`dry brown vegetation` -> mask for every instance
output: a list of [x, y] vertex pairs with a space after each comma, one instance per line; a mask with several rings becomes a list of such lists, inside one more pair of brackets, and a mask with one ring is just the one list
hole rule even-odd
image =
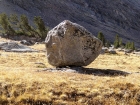
[[[12, 53], [8, 52], [0, 51], [0, 105], [23, 105], [21, 104], [30, 105], [140, 105], [140, 57], [132, 54], [129, 55], [119, 54], [112, 55], [108, 54], [101, 55], [91, 64], [84, 68], [92, 68], [99, 71], [99, 73], [93, 74], [74, 73], [64, 72], [58, 71], [60, 72], [56, 72], [42, 71], [46, 68], [51, 68], [52, 66], [47, 63], [46, 57], [44, 52], [32, 53]], [[124, 73], [130, 73], [132, 74], [125, 75], [117, 73], [114, 75], [110, 74], [106, 74], [102, 71], [109, 70], [107, 69], [113, 70], [117, 70], [117, 72], [124, 71]], [[44, 45], [36, 45], [31, 47], [41, 50], [44, 50]]]

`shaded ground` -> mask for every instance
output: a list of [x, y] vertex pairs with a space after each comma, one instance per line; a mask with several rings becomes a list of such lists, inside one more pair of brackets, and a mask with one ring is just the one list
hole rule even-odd
[[36, 71], [39, 72], [47, 71], [52, 72], [65, 72], [74, 73], [72, 72], [77, 73], [86, 74], [98, 76], [126, 76], [132, 73], [128, 72], [122, 71], [119, 70], [107, 69], [101, 69], [91, 68], [77, 67], [68, 67], [66, 68], [47, 68], [43, 70], [38, 71], [40, 70]]

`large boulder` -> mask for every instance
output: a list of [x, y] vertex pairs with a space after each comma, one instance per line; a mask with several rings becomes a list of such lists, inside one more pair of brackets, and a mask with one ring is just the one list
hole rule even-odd
[[102, 46], [102, 42], [98, 39], [91, 33], [88, 31], [83, 27], [75, 23], [73, 23], [67, 20], [65, 20], [48, 32], [47, 36], [45, 40], [48, 61], [51, 65], [56, 66], [86, 66], [96, 59], [95, 58], [100, 54], [100, 53]]

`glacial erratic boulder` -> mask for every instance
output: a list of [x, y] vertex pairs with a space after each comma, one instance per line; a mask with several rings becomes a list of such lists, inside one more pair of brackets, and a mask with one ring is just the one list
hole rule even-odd
[[47, 53], [48, 62], [52, 65], [57, 67], [64, 66], [86, 66], [96, 59], [96, 58], [100, 53], [102, 46], [102, 42], [93, 35], [83, 27], [75, 23], [73, 23], [67, 20], [65, 20], [48, 32], [45, 42]]

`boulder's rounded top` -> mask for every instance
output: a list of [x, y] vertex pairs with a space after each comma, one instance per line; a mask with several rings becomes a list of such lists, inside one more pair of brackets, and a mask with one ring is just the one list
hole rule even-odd
[[69, 20], [65, 20], [61, 22], [60, 25], [71, 25], [73, 23]]
[[63, 22], [66, 24], [73, 23], [69, 20], [64, 20]]

